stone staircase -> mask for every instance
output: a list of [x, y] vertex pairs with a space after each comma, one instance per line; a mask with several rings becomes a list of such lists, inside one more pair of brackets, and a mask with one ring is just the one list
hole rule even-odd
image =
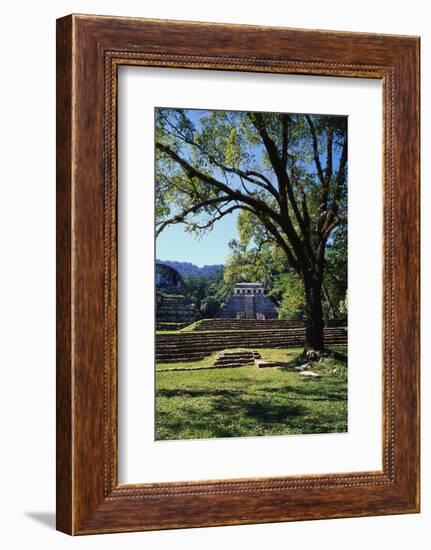
[[255, 317], [254, 296], [245, 296], [245, 317], [247, 320], [251, 320], [255, 319]]
[[[290, 329], [276, 329], [260, 331], [241, 330], [227, 331], [215, 331], [211, 333], [206, 333], [198, 331], [175, 334], [157, 334], [156, 339], [156, 362], [162, 363], [179, 362], [186, 362], [200, 360], [216, 351], [237, 348], [287, 348], [302, 347], [305, 342], [305, 328], [292, 328]], [[330, 345], [347, 345], [347, 329], [339, 327], [325, 328], [325, 344]]]
[[257, 314], [263, 315], [267, 319], [271, 319], [276, 320], [278, 315], [274, 303], [269, 297], [262, 295], [234, 294], [229, 298], [227, 302], [220, 310], [217, 314], [216, 317], [220, 319], [237, 319], [238, 314], [243, 316], [247, 319], [251, 319], [256, 318]]
[[218, 354], [213, 365], [216, 368], [229, 368], [240, 367], [254, 364], [256, 359], [260, 359], [260, 355], [257, 351], [245, 350], [240, 350], [238, 351], [223, 351]]

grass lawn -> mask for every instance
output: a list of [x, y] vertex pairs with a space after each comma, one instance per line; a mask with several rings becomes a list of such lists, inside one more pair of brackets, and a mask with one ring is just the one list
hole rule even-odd
[[322, 360], [313, 370], [321, 374], [320, 378], [304, 377], [292, 368], [302, 362], [300, 349], [281, 350], [277, 349], [259, 349], [262, 359], [289, 361], [289, 367], [260, 369], [254, 366], [249, 367], [170, 372], [166, 369], [178, 366], [202, 367], [212, 364], [213, 357], [197, 362], [174, 364], [157, 364], [156, 385], [156, 440], [215, 438], [247, 436], [294, 434], [336, 433], [347, 431], [347, 352], [345, 347], [333, 348], [329, 357]]

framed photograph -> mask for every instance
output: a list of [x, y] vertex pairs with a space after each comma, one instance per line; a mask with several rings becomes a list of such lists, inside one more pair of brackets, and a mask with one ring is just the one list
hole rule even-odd
[[70, 535], [419, 512], [419, 37], [76, 15], [57, 20], [57, 528]]

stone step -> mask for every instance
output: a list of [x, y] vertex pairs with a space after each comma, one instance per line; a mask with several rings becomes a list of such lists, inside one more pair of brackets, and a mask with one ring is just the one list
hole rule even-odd
[[220, 357], [215, 360], [215, 364], [220, 364], [234, 362], [252, 362], [256, 359], [253, 355], [238, 357], [234, 356], [234, 354], [230, 354], [229, 356], [225, 357]]
[[[162, 350], [183, 349], [194, 350], [192, 349], [212, 348], [222, 346], [225, 344], [231, 347], [235, 346], [239, 348], [252, 346], [254, 344], [263, 344], [281, 343], [279, 344], [294, 342], [304, 342], [306, 337], [300, 338], [301, 337], [295, 338], [291, 337], [289, 338], [256, 338], [250, 339], [230, 340], [228, 339], [215, 341], [180, 343], [182, 342], [172, 343], [166, 343], [162, 344], [156, 341], [156, 349], [162, 351]], [[325, 337], [325, 341], [329, 342], [342, 341], [347, 341], [347, 335], [342, 335], [340, 336]]]
[[217, 356], [214, 362], [214, 366], [225, 366], [223, 367], [238, 366], [253, 365], [256, 359], [260, 359], [260, 354], [254, 350], [251, 351], [247, 350], [240, 350], [236, 351], [223, 351], [219, 354]]
[[232, 356], [230, 357], [216, 359], [215, 363], [218, 364], [228, 363], [233, 362], [253, 362], [255, 358], [253, 356], [237, 358]]
[[[264, 333], [260, 333], [243, 335], [244, 336], [229, 335], [213, 337], [213, 335], [206, 335], [206, 337], [198, 338], [177, 338], [179, 337], [170, 338], [171, 334], [158, 334], [156, 340], [161, 344], [167, 343], [171, 344], [184, 343], [182, 342], [191, 343], [198, 343], [221, 342], [229, 340], [232, 341], [234, 340], [240, 342], [243, 340], [260, 340], [264, 339], [269, 340], [276, 338], [280, 339], [285, 338], [287, 339], [292, 338], [305, 338], [305, 333], [272, 334], [268, 332]], [[325, 338], [330, 338], [343, 337], [347, 336], [347, 332], [333, 332], [331, 333], [325, 333]]]
[[[244, 341], [255, 341], [280, 339], [305, 339], [305, 334], [261, 334], [243, 336], [241, 337], [229, 336], [213, 338], [210, 334], [207, 338], [195, 339], [186, 339], [168, 338], [169, 334], [165, 334], [157, 335], [157, 345], [163, 346], [164, 345], [179, 345], [186, 344], [184, 345], [202, 344], [204, 345], [212, 343], [227, 341], [235, 341], [239, 342]], [[324, 338], [342, 338], [347, 337], [347, 333], [334, 333], [330, 334], [325, 334]]]
[[[264, 343], [279, 342], [304, 341], [306, 337], [290, 337], [288, 338], [285, 337], [281, 338], [271, 338], [235, 339], [216, 340], [203, 342], [171, 342], [161, 343], [156, 340], [156, 349], [176, 349], [185, 348], [190, 349], [209, 346], [213, 347], [227, 343], [234, 345], [239, 348], [244, 347], [249, 347], [248, 342]], [[329, 341], [338, 340], [347, 340], [347, 335], [335, 335], [333, 336], [326, 336], [325, 340]]]
[[160, 358], [156, 358], [156, 363], [185, 363], [198, 361], [202, 360], [207, 356], [205, 355], [198, 355], [200, 356], [186, 357], [178, 357]]
[[[305, 330], [298, 330], [293, 330], [276, 331], [236, 332], [221, 332], [214, 334], [183, 333], [179, 335], [171, 334], [165, 334], [157, 335], [156, 340], [156, 349], [157, 355], [171, 353], [176, 355], [185, 353], [187, 354], [195, 351], [207, 355], [211, 352], [226, 348], [259, 347], [283, 347], [281, 346], [293, 347], [296, 345], [302, 346], [305, 340]], [[347, 330], [335, 328], [336, 329], [325, 329], [325, 340], [328, 344], [341, 343], [347, 343]]]
[[[301, 321], [277, 320], [268, 319], [264, 320], [251, 319], [253, 320], [240, 319], [224, 319], [216, 318], [214, 319], [204, 319], [195, 324], [190, 330], [190, 332], [199, 332], [205, 330], [264, 330], [268, 329], [305, 328], [305, 324]], [[345, 325], [345, 320], [332, 320], [327, 322], [329, 327], [341, 327]]]
[[254, 365], [255, 361], [252, 357], [251, 359], [247, 360], [233, 360], [220, 362], [218, 361], [214, 362], [214, 366], [237, 366], [250, 365]]
[[217, 357], [216, 360], [221, 362], [226, 361], [233, 361], [254, 360], [255, 357], [254, 354], [237, 354], [234, 352], [222, 352], [222, 354]]
[[[156, 349], [172, 349], [187, 348], [187, 349], [211, 346], [211, 347], [223, 345], [225, 343], [238, 348], [245, 347], [251, 347], [254, 342], [259, 343], [284, 342], [301, 341], [301, 342], [305, 341], [305, 336], [301, 337], [290, 337], [272, 338], [228, 339], [199, 342], [169, 342], [161, 343], [156, 340]], [[347, 341], [347, 335], [334, 335], [325, 337], [325, 341]]]
[[[178, 350], [177, 352], [156, 354], [156, 361], [161, 363], [180, 362], [185, 362], [199, 360], [203, 359], [216, 350], [208, 349], [204, 351], [196, 351], [190, 352], [182, 350]], [[276, 349], [287, 349], [291, 348], [300, 347], [303, 345], [303, 341], [302, 343], [295, 343], [292, 345], [273, 345], [272, 347]], [[348, 342], [327, 342], [327, 345], [346, 345]], [[253, 344], [254, 347], [267, 347], [265, 346], [260, 346]]]
[[240, 323], [200, 323], [195, 326], [190, 332], [197, 332], [209, 330], [258, 330], [279, 329], [300, 328], [304, 328], [304, 325], [300, 323], [286, 325], [274, 324], [270, 321], [266, 322], [257, 322], [255, 323], [247, 321], [244, 321]]
[[[238, 337], [249, 334], [254, 335], [262, 333], [267, 334], [305, 334], [305, 329], [302, 327], [293, 327], [295, 328], [267, 329], [240, 330], [206, 331], [185, 331], [180, 334], [167, 335], [172, 339], [197, 339], [208, 338], [209, 333], [215, 338], [220, 338], [231, 335], [233, 337]], [[343, 333], [347, 332], [347, 328], [335, 327], [325, 328], [324, 332], [328, 334]]]
[[262, 331], [269, 330], [282, 330], [298, 328], [298, 329], [305, 328], [301, 325], [294, 325], [282, 327], [275, 325], [273, 326], [268, 324], [268, 325], [257, 326], [255, 325], [245, 325], [241, 326], [235, 325], [205, 325], [199, 326], [190, 330], [190, 332], [197, 333], [204, 331], [231, 331], [254, 330], [258, 330]]

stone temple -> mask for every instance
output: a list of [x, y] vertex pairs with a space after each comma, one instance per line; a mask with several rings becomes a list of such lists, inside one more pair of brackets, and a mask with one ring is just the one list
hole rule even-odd
[[156, 265], [156, 329], [161, 330], [172, 330], [180, 328], [189, 324], [197, 320], [200, 316], [199, 312], [187, 295], [186, 285], [177, 270], [167, 265], [157, 262]]
[[242, 282], [236, 284], [234, 288], [231, 296], [227, 302], [220, 310], [216, 316], [218, 318], [245, 319], [256, 319], [260, 320], [271, 319], [277, 319], [278, 315], [273, 301], [265, 295], [265, 290], [263, 285], [258, 283], [252, 283]]

